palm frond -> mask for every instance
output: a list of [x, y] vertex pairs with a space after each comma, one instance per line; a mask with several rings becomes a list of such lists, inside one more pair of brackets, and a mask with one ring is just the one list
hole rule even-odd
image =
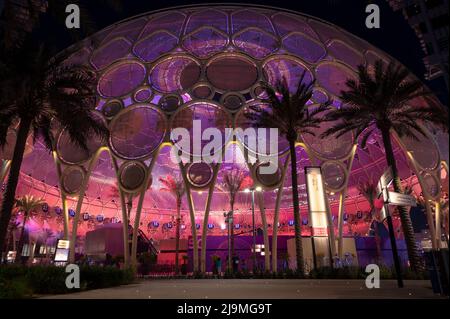
[[[413, 100], [419, 98], [429, 98], [431, 92], [424, 88], [420, 81], [412, 79], [409, 71], [391, 61], [386, 67], [381, 60], [375, 62], [374, 72], [369, 72], [369, 67], [362, 65], [358, 66], [358, 80], [349, 79], [346, 83], [348, 89], [341, 92], [340, 98], [343, 102], [343, 106], [328, 113], [325, 120], [336, 123], [320, 136], [325, 137], [331, 135], [338, 137], [352, 130], [358, 135], [364, 132], [361, 142], [364, 148], [368, 139], [375, 129], [386, 131], [393, 129], [401, 136], [407, 136], [414, 139], [418, 139], [418, 135], [425, 135], [424, 131], [418, 123], [419, 121], [431, 123], [448, 130], [448, 123], [444, 124], [445, 113], [440, 106], [414, 106]], [[369, 126], [373, 129], [366, 130]]]

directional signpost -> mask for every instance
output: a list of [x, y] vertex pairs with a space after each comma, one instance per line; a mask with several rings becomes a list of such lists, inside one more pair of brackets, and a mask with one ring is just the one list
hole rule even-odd
[[407, 206], [416, 207], [417, 205], [416, 199], [413, 196], [394, 192], [388, 192], [388, 205]]
[[[408, 196], [399, 193], [389, 192], [388, 188], [393, 180], [393, 176], [391, 167], [389, 167], [383, 174], [380, 179], [378, 185], [378, 197], [383, 196], [384, 204], [382, 213], [387, 222], [389, 230], [389, 234], [391, 245], [395, 268], [396, 269], [398, 286], [400, 288], [404, 287], [402, 278], [399, 257], [396, 242], [392, 220], [392, 218], [389, 212], [389, 205], [403, 205], [401, 204], [394, 204], [390, 199], [390, 195], [392, 194], [394, 200], [400, 201], [401, 196], [397, 195]], [[405, 198], [403, 198], [405, 201], [406, 202]]]

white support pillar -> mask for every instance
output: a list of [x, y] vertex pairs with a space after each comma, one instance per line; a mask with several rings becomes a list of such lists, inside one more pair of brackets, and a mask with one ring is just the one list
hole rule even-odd
[[220, 168], [221, 164], [219, 163], [213, 166], [213, 176], [211, 180], [209, 185], [207, 199], [205, 207], [205, 213], [203, 223], [201, 242], [201, 256], [200, 260], [201, 272], [206, 273], [206, 242], [207, 232], [208, 220], [210, 211], [211, 203], [214, 192], [215, 185], [217, 178], [218, 172]]
[[186, 168], [183, 164], [181, 160], [179, 164], [182, 177], [185, 185], [186, 195], [187, 200], [190, 214], [191, 226], [192, 237], [193, 243], [193, 269], [194, 273], [198, 271], [199, 264], [198, 263], [198, 246], [196, 226], [195, 219], [195, 209], [191, 192], [191, 188], [187, 176], [186, 172]]
[[[72, 263], [75, 261], [75, 250], [76, 244], [78, 223], [85, 195], [86, 190], [89, 182], [90, 176], [94, 167], [97, 162], [100, 155], [105, 149], [100, 147], [95, 153], [89, 162], [88, 167], [80, 188], [78, 196], [77, 204], [75, 212], [75, 216], [73, 218], [72, 224], [72, 228], [69, 252], [69, 262]], [[64, 191], [63, 189], [60, 191]]]
[[147, 191], [148, 187], [148, 183], [150, 182], [152, 171], [155, 164], [160, 151], [163, 146], [160, 146], [154, 153], [150, 164], [147, 170], [147, 174], [139, 194], [138, 204], [136, 208], [132, 240], [131, 259], [131, 265], [134, 270], [137, 270], [137, 243], [138, 233], [140, 222], [140, 218], [146, 191]]
[[278, 269], [277, 268], [278, 264], [277, 247], [278, 225], [279, 217], [279, 213], [285, 180], [286, 173], [288, 165], [290, 161], [290, 153], [286, 157], [285, 162], [282, 169], [281, 175], [281, 179], [280, 184], [278, 188], [275, 206], [273, 226], [272, 239], [272, 271], [277, 273]]

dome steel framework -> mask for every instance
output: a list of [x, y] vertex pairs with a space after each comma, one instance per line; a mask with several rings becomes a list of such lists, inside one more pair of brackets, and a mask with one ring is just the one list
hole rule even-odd
[[[259, 221], [265, 230], [265, 246], [269, 247], [267, 229], [271, 227], [276, 248], [276, 232], [292, 228], [289, 217], [291, 200], [283, 194], [283, 189], [290, 189], [287, 142], [280, 137], [280, 171], [271, 175], [259, 174], [259, 162], [253, 165], [196, 163], [175, 165], [168, 158], [168, 150], [172, 144], [169, 138], [170, 129], [177, 127], [191, 128], [193, 119], [200, 120], [203, 128], [216, 127], [223, 131], [225, 127], [243, 127], [244, 115], [252, 104], [259, 103], [263, 93], [261, 82], [273, 84], [284, 76], [293, 91], [303, 72], [307, 81], [315, 80], [311, 106], [332, 99], [334, 107], [340, 107], [339, 94], [348, 78], [356, 78], [357, 64], [372, 65], [377, 58], [387, 62], [394, 59], [361, 39], [334, 25], [313, 17], [276, 8], [223, 5], [210, 5], [175, 8], [148, 13], [114, 24], [64, 51], [68, 56], [66, 63], [86, 65], [98, 74], [98, 101], [96, 107], [98, 114], [108, 125], [111, 135], [108, 141], [90, 140], [88, 152], [82, 151], [72, 144], [63, 130], [56, 135], [56, 151], [49, 157], [39, 143], [24, 161], [20, 188], [24, 191], [43, 195], [52, 206], [62, 206], [65, 237], [70, 235], [72, 246], [76, 242], [78, 220], [89, 211], [112, 218], [119, 219], [127, 226], [127, 203], [132, 202], [135, 209], [132, 225], [135, 229], [148, 224], [150, 234], [170, 216], [169, 199], [154, 190], [159, 176], [179, 170], [187, 189], [183, 212], [188, 214], [192, 236], [196, 239], [200, 223], [203, 239], [207, 233], [224, 231], [219, 227], [208, 227], [212, 219], [218, 226], [220, 217], [208, 217], [215, 210], [221, 215], [226, 206], [225, 195], [214, 189], [223, 171], [238, 166], [248, 171], [253, 180], [266, 191], [257, 198], [261, 214]], [[331, 124], [323, 124], [315, 136], [301, 136], [298, 142], [298, 167], [302, 169], [304, 165], [321, 165], [324, 176], [329, 202], [329, 223], [337, 226], [336, 239], [342, 240], [346, 213], [354, 213], [366, 204], [355, 188], [360, 182], [369, 179], [378, 180], [385, 167], [382, 141], [376, 136], [370, 140], [366, 149], [361, 149], [351, 134], [321, 139], [316, 137]], [[449, 140], [447, 135], [427, 129], [428, 136], [418, 141], [396, 138], [395, 154], [399, 163], [401, 177], [422, 190], [427, 202], [427, 213], [434, 246], [441, 227], [434, 227], [439, 221], [432, 216], [432, 204], [438, 212], [442, 176], [447, 177], [448, 149], [441, 147]], [[234, 143], [227, 135], [222, 142], [225, 150], [241, 158], [247, 146], [238, 138]], [[245, 225], [245, 215], [248, 210], [248, 200], [242, 196], [240, 225]], [[9, 155], [4, 151], [2, 177], [6, 174]], [[133, 232], [132, 257], [136, 254], [137, 232]], [[128, 227], [123, 227], [124, 239], [128, 242]], [[70, 218], [68, 208], [75, 210], [74, 218]], [[299, 185], [304, 184], [304, 176], [299, 175]], [[302, 194], [302, 206], [307, 205]], [[414, 103], [426, 103], [419, 99]], [[194, 240], [194, 251], [198, 243]]]

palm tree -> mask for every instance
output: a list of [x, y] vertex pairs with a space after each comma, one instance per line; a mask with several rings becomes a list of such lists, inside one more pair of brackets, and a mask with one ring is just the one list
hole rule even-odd
[[176, 241], [175, 254], [176, 252], [175, 261], [175, 273], [179, 275], [179, 253], [180, 237], [181, 215], [181, 208], [182, 198], [185, 193], [185, 188], [184, 183], [182, 179], [177, 177], [173, 177], [172, 175], [168, 175], [164, 178], [160, 178], [159, 181], [163, 184], [162, 191], [170, 192], [176, 201], [176, 207], [177, 211], [176, 220]]
[[13, 249], [11, 250], [16, 251], [16, 232], [20, 224], [17, 220], [17, 214], [13, 214], [15, 215], [12, 217], [8, 226], [6, 243], [5, 246], [6, 252], [8, 251], [10, 243], [10, 239], [12, 241]]
[[311, 109], [308, 104], [312, 96], [312, 90], [315, 82], [303, 83], [305, 76], [304, 72], [300, 79], [295, 92], [291, 94], [286, 78], [284, 78], [276, 83], [274, 88], [267, 84], [264, 85], [268, 97], [262, 101], [269, 104], [268, 109], [255, 105], [250, 107], [255, 113], [247, 113], [246, 116], [253, 126], [267, 128], [278, 128], [279, 132], [289, 141], [290, 154], [293, 204], [297, 270], [300, 275], [304, 275], [304, 264], [303, 251], [301, 237], [301, 229], [298, 186], [297, 173], [297, 163], [296, 144], [301, 134], [306, 134], [315, 135], [312, 129], [317, 129], [322, 120], [317, 115], [327, 109], [332, 101], [320, 104]]
[[242, 188], [244, 184], [246, 176], [241, 170], [234, 168], [225, 172], [223, 177], [223, 181], [222, 185], [218, 185], [218, 188], [222, 191], [227, 193], [228, 195], [230, 207], [230, 218], [228, 226], [230, 230], [229, 237], [230, 235], [230, 244], [231, 256], [228, 256], [228, 267], [231, 272], [232, 266], [232, 259], [234, 255], [234, 224], [233, 219], [234, 209], [236, 197], [238, 193]]
[[38, 199], [31, 195], [25, 195], [15, 201], [15, 205], [18, 210], [23, 212], [23, 219], [21, 233], [19, 239], [18, 247], [16, 255], [16, 262], [20, 261], [24, 243], [25, 238], [24, 237], [25, 233], [26, 223], [30, 213], [34, 211], [44, 203], [43, 199]]
[[55, 234], [52, 230], [48, 228], [44, 228], [41, 237], [43, 245], [44, 243], [45, 249], [45, 255], [46, 261], [48, 261], [50, 253], [50, 250], [48, 245], [49, 239], [54, 238], [55, 238]]
[[358, 184], [358, 189], [359, 191], [369, 203], [370, 211], [369, 213], [371, 217], [371, 222], [369, 225], [374, 222], [374, 232], [376, 244], [377, 252], [377, 259], [381, 258], [381, 254], [380, 239], [378, 231], [378, 227], [377, 214], [375, 206], [375, 200], [377, 197], [377, 185], [371, 180]]
[[54, 151], [52, 132], [57, 126], [65, 129], [72, 141], [83, 149], [87, 151], [87, 142], [95, 134], [102, 138], [107, 138], [108, 130], [104, 124], [94, 112], [96, 92], [96, 75], [84, 67], [72, 65], [62, 65], [59, 58], [53, 58], [49, 50], [41, 44], [37, 44], [30, 35], [21, 48], [13, 49], [7, 49], [0, 47], [0, 98], [0, 147], [5, 146], [7, 133], [11, 126], [17, 128], [17, 137], [2, 205], [0, 217], [0, 247], [3, 247], [6, 233], [14, 203], [15, 194], [27, 139], [31, 132], [35, 140], [41, 137], [50, 151]]
[[[126, 193], [125, 195], [126, 203], [125, 201], [126, 206], [128, 222], [130, 222], [131, 214], [133, 207], [133, 198], [138, 194], [134, 193]], [[119, 186], [117, 181], [115, 181], [113, 185], [110, 188], [108, 196], [113, 200], [115, 200], [120, 197], [120, 193]]]
[[[334, 135], [338, 138], [348, 132], [354, 132], [357, 139], [361, 135], [361, 147], [364, 148], [369, 137], [376, 131], [381, 132], [387, 164], [391, 167], [394, 181], [393, 185], [395, 192], [403, 193], [401, 182], [399, 177], [390, 134], [393, 130], [401, 137], [405, 136], [417, 140], [417, 134], [425, 136], [425, 132], [418, 122], [436, 124], [442, 127], [446, 122], [448, 127], [448, 113], [430, 97], [431, 93], [423, 87], [420, 81], [411, 79], [409, 71], [392, 62], [384, 68], [382, 60], [377, 60], [373, 72], [363, 65], [358, 66], [358, 80], [350, 79], [345, 82], [349, 90], [340, 92], [343, 105], [340, 109], [335, 109], [327, 115], [327, 120], [338, 122], [323, 133], [322, 137]], [[402, 227], [407, 247], [410, 264], [413, 269], [419, 270], [424, 268], [421, 260], [410, 217], [406, 208], [399, 206]], [[418, 106], [410, 102], [417, 98], [424, 98], [430, 103], [426, 106]], [[447, 116], [446, 120], [441, 118]]]

